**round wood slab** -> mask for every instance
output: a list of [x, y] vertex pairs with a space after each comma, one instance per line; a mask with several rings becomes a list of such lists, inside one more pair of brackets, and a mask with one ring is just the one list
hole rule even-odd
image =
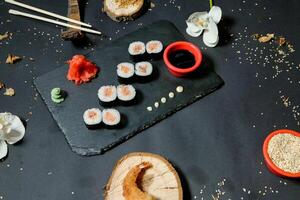
[[133, 20], [139, 16], [142, 12], [145, 5], [145, 4], [144, 0], [136, 0], [133, 4], [125, 6], [126, 5], [122, 5], [122, 3], [119, 3], [115, 0], [104, 0], [103, 3], [103, 10], [112, 20], [120, 22], [120, 21], [124, 21]]
[[176, 171], [173, 167], [167, 160], [160, 156], [155, 154], [139, 152], [135, 152], [126, 155], [118, 161], [107, 184], [105, 188], [104, 196], [105, 200], [126, 200], [123, 196], [123, 183], [124, 179], [127, 174], [133, 167], [138, 165], [144, 162], [148, 162], [152, 164], [152, 167], [146, 170], [141, 178], [139, 182], [140, 186], [143, 191], [160, 200], [183, 200], [183, 193], [181, 183], [178, 175]]

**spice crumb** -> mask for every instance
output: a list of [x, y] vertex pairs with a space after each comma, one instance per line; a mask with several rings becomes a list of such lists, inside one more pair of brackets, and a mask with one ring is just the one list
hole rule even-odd
[[277, 40], [277, 41], [280, 47], [281, 46], [282, 46], [286, 44], [286, 39], [283, 37], [279, 37]]
[[22, 58], [18, 56], [10, 54], [9, 53], [6, 60], [6, 64], [13, 64], [21, 60], [22, 60]]
[[0, 34], [0, 41], [8, 38], [9, 37], [9, 33], [7, 32], [3, 33], [5, 34]]
[[150, 4], [150, 8], [153, 9], [155, 7], [155, 3], [151, 2]]
[[0, 89], [4, 88], [5, 87], [4, 83], [0, 82]]
[[253, 37], [259, 41], [261, 43], [265, 43], [271, 41], [274, 37], [275, 36], [273, 32], [272, 34], [269, 33], [265, 35], [254, 34]]
[[6, 90], [3, 94], [6, 96], [14, 96], [15, 94], [15, 90], [12, 88], [6, 88]]

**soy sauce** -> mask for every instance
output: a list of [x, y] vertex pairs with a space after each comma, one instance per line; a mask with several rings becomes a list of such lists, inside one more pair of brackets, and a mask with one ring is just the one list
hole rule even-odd
[[169, 59], [170, 63], [176, 67], [184, 69], [186, 68], [193, 67], [191, 66], [195, 65], [195, 58], [193, 54], [186, 50], [176, 50], [178, 51], [174, 51], [169, 54]]

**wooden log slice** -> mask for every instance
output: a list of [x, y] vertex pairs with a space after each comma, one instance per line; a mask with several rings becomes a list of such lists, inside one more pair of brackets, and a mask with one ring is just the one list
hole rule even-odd
[[[79, 5], [79, 0], [68, 0], [68, 17], [75, 20], [80, 21], [81, 21]], [[61, 33], [61, 37], [66, 40], [78, 40], [83, 38], [84, 36], [84, 35], [80, 30], [72, 28], [67, 28], [67, 30], [66, 30]], [[69, 22], [69, 24], [76, 25], [76, 26], [80, 26], [80, 25]]]
[[104, 4], [103, 10], [112, 20], [120, 22], [120, 21], [124, 21], [133, 20], [142, 14], [144, 6], [145, 6], [145, 1], [143, 0], [103, 0], [103, 6]]
[[146, 163], [150, 163], [152, 167], [147, 167], [141, 176], [138, 177], [137, 184], [139, 187], [139, 189], [153, 197], [158, 200], [183, 200], [183, 193], [181, 184], [180, 179], [176, 171], [168, 161], [159, 155], [148, 153], [138, 152], [134, 152], [126, 155], [118, 161], [106, 186], [104, 190], [104, 200], [134, 200], [132, 199], [126, 199], [124, 196], [124, 180], [128, 173], [135, 167], [140, 166]]

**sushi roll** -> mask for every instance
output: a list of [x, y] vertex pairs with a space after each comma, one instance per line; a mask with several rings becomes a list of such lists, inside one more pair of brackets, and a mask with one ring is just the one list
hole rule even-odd
[[88, 129], [96, 129], [100, 127], [102, 120], [102, 116], [101, 111], [97, 108], [91, 108], [86, 110], [83, 115], [83, 119], [85, 124]]
[[151, 80], [152, 78], [153, 67], [151, 63], [150, 62], [142, 61], [144, 62], [139, 62], [135, 64], [135, 72], [137, 79], [138, 82], [147, 82]]
[[110, 128], [118, 128], [120, 126], [121, 116], [118, 110], [114, 109], [104, 109], [102, 113], [103, 122], [105, 125], [105, 127]]
[[160, 59], [162, 56], [163, 49], [163, 45], [161, 41], [156, 40], [152, 40], [148, 42], [147, 41], [146, 47], [146, 51], [149, 57], [149, 58], [154, 59]]
[[129, 105], [133, 104], [135, 99], [136, 93], [136, 92], [135, 88], [131, 85], [119, 85], [117, 88], [117, 94], [118, 98], [120, 101], [122, 105]]
[[130, 43], [130, 44], [128, 48], [128, 51], [130, 55], [134, 62], [138, 62], [145, 59], [146, 55], [146, 51], [145, 44], [143, 42], [139, 41], [137, 41]]
[[98, 91], [98, 96], [100, 104], [105, 107], [109, 106], [113, 106], [115, 104], [117, 97], [117, 91], [115, 86], [109, 85], [107, 86], [102, 86]]
[[133, 81], [134, 73], [134, 65], [131, 63], [126, 62], [122, 62], [117, 65], [117, 73], [119, 82], [124, 84], [128, 84], [132, 82]]

